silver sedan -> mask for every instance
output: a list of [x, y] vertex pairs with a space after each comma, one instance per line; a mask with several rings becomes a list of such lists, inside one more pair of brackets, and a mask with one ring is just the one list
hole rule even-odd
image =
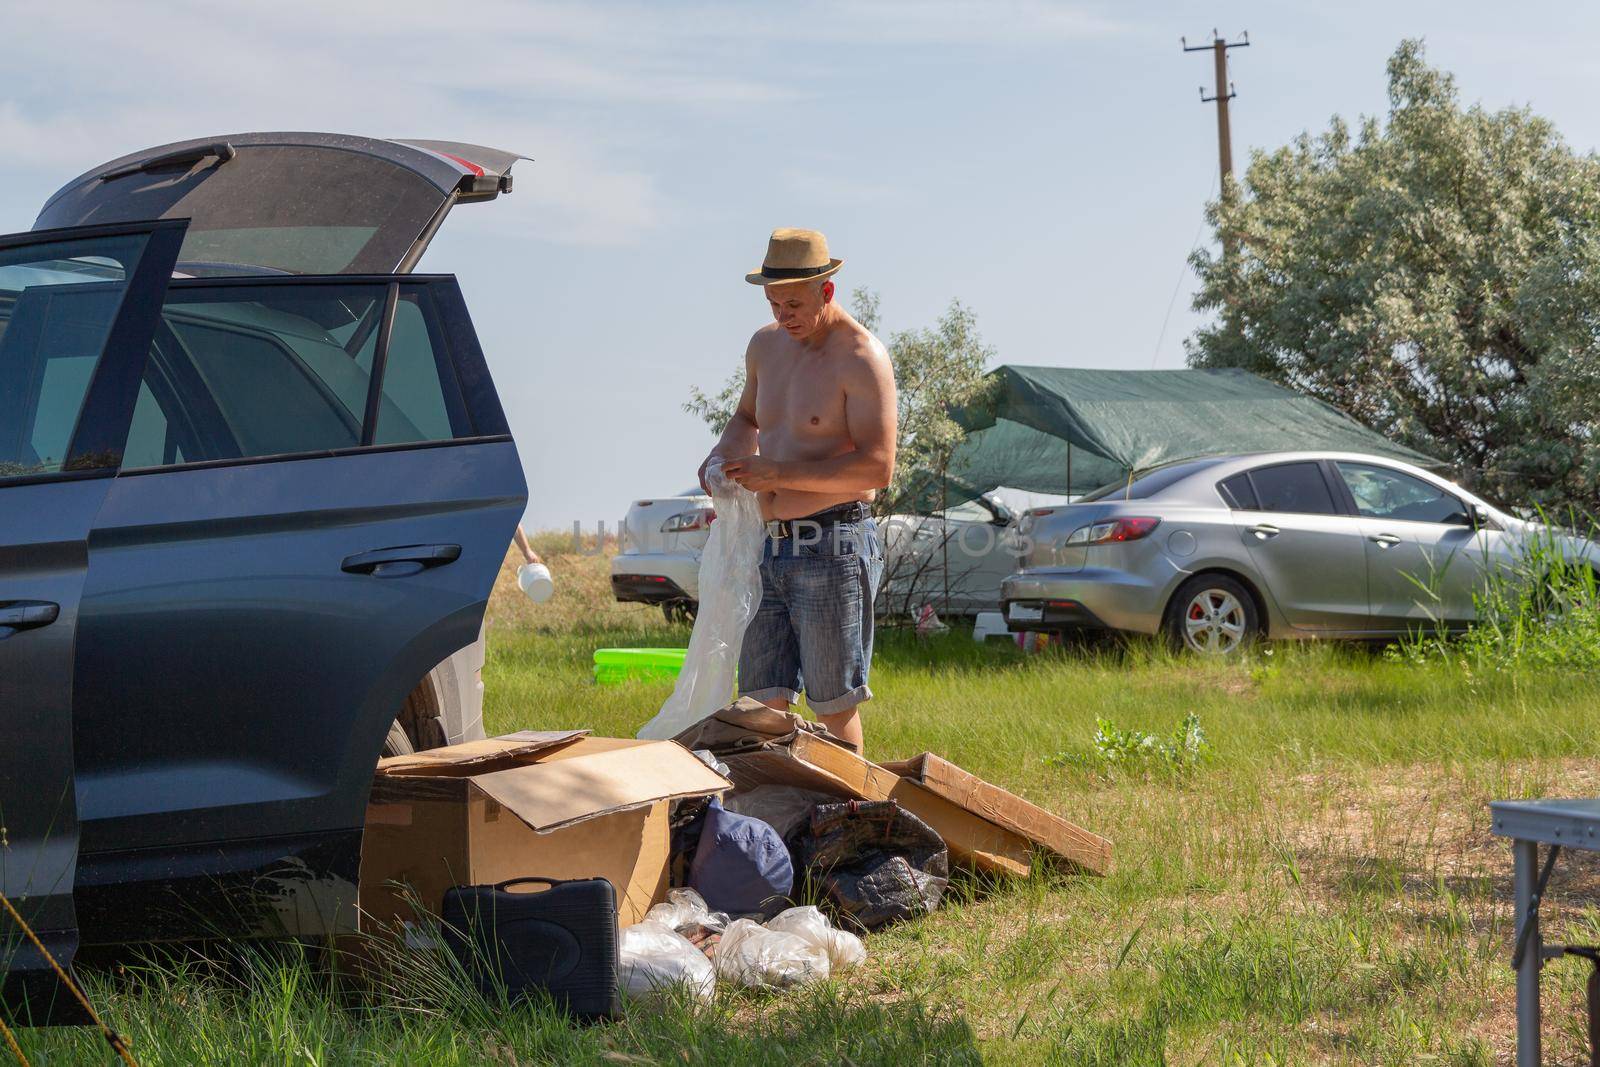
[[1479, 594], [1493, 574], [1515, 575], [1536, 540], [1600, 570], [1600, 554], [1591, 541], [1512, 516], [1425, 470], [1375, 456], [1337, 453], [1262, 453], [1179, 461], [1088, 495], [1071, 504], [1026, 512], [1018, 529], [1022, 569], [1003, 580], [1000, 599], [1011, 631], [1097, 629], [1166, 635], [1175, 646], [1209, 654], [1232, 654], [1260, 638], [1387, 638], [1428, 626], [1464, 627], [1474, 620]]

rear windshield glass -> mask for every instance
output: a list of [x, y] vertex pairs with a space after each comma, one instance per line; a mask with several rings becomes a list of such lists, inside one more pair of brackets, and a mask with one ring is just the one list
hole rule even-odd
[[1134, 478], [1132, 482], [1122, 481], [1111, 483], [1079, 498], [1080, 503], [1114, 499], [1143, 499], [1151, 497], [1170, 486], [1195, 473], [1209, 468], [1221, 462], [1220, 457], [1196, 460], [1184, 461], [1153, 469]]
[[[419, 175], [393, 163], [364, 154], [311, 146], [240, 146], [234, 159], [219, 163], [214, 157], [82, 183], [45, 208], [34, 228], [162, 218], [191, 218], [178, 267], [255, 267], [294, 273], [392, 273], [444, 200], [444, 194]], [[229, 273], [205, 268], [190, 273]]]

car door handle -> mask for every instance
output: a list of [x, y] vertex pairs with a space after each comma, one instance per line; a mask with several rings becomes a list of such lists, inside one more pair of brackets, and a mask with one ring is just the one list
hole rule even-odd
[[22, 630], [38, 628], [49, 625], [59, 619], [59, 605], [53, 602], [20, 600], [0, 603], [0, 639], [5, 639]]
[[1264, 523], [1252, 526], [1248, 528], [1248, 532], [1253, 533], [1259, 540], [1267, 540], [1280, 534], [1280, 529], [1273, 525]]
[[349, 556], [342, 561], [341, 569], [348, 573], [369, 575], [377, 577], [401, 577], [415, 574], [427, 569], [445, 565], [458, 559], [461, 553], [461, 546], [452, 544], [400, 546], [374, 550]]
[[1388, 533], [1374, 535], [1369, 537], [1369, 540], [1385, 549], [1392, 547], [1401, 543], [1402, 539], [1396, 535]]

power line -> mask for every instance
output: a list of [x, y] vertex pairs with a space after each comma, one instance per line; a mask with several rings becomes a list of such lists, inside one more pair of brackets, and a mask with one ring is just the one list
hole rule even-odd
[[[1184, 255], [1166, 312], [1152, 357], [1151, 369], [1155, 369], [1158, 362], [1161, 349], [1175, 303], [1185, 278], [1190, 268], [1190, 259], [1200, 245], [1206, 221], [1203, 209], [1201, 219], [1188, 252]], [[1217, 182], [1213, 181], [1204, 200], [1209, 201], [1217, 188]]]

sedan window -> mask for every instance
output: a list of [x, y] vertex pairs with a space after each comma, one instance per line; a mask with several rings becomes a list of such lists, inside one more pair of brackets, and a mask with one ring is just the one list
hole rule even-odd
[[1220, 494], [1232, 510], [1259, 510], [1256, 494], [1250, 482], [1249, 472], [1244, 472], [1225, 479], [1218, 483], [1217, 487]]
[[1363, 516], [1396, 520], [1462, 525], [1471, 524], [1466, 510], [1459, 499], [1432, 484], [1391, 468], [1366, 464], [1339, 462], [1336, 467], [1355, 500], [1358, 512]]
[[1307, 514], [1335, 515], [1340, 513], [1322, 471], [1321, 465], [1315, 462], [1295, 462], [1258, 468], [1250, 472], [1250, 480], [1262, 511]]

